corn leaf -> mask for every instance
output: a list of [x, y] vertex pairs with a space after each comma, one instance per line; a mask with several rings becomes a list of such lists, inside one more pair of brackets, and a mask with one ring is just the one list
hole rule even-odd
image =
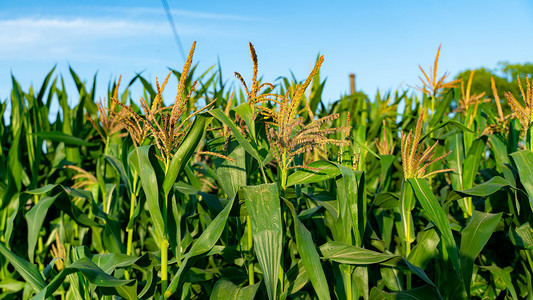
[[160, 242], [164, 236], [165, 225], [163, 219], [159, 198], [159, 189], [156, 174], [150, 160], [150, 150], [151, 146], [143, 146], [135, 149], [128, 155], [128, 162], [140, 177], [143, 190], [146, 196], [148, 208], [151, 218], [155, 228], [156, 239]]
[[337, 166], [331, 162], [320, 160], [322, 161], [316, 161], [309, 164], [309, 167], [315, 168], [320, 170], [301, 169], [295, 172], [288, 176], [287, 181], [287, 187], [292, 186], [298, 184], [306, 184], [325, 181], [329, 179], [333, 178], [341, 174], [341, 173]]
[[412, 187], [415, 194], [425, 213], [438, 229], [445, 246], [449, 254], [453, 266], [458, 276], [460, 276], [460, 270], [458, 253], [455, 241], [452, 234], [450, 225], [443, 209], [440, 205], [437, 199], [433, 194], [426, 180], [417, 178], [409, 178], [408, 180]]
[[35, 292], [40, 292], [46, 285], [44, 280], [36, 265], [33, 264], [15, 254], [6, 248], [4, 244], [0, 242], [0, 252], [10, 264], [12, 264], [15, 269], [24, 279], [26, 283], [28, 283]]
[[241, 300], [254, 299], [260, 284], [259, 283], [249, 286], [244, 287], [240, 287], [234, 284], [230, 281], [225, 279], [221, 279], [217, 281], [214, 287], [211, 295], [209, 299], [216, 300], [218, 299], [223, 300]]
[[461, 237], [460, 252], [459, 251], [463, 280], [468, 296], [470, 296], [470, 282], [471, 284], [474, 261], [486, 244], [496, 227], [501, 218], [502, 213], [496, 214], [485, 213], [477, 211], [474, 211], [472, 216], [467, 226], [462, 231]]
[[282, 231], [280, 201], [278, 190], [276, 184], [263, 184], [263, 185], [243, 187], [245, 201], [251, 219], [254, 247], [254, 251], [258, 260], [264, 275], [264, 279], [268, 294], [270, 300], [274, 300], [276, 296], [279, 269], [282, 250]]
[[291, 202], [283, 198], [284, 202], [289, 208], [293, 216], [295, 231], [297, 249], [303, 264], [309, 275], [310, 279], [319, 299], [331, 299], [326, 279], [315, 244], [313, 241], [311, 233], [297, 217], [294, 207]]

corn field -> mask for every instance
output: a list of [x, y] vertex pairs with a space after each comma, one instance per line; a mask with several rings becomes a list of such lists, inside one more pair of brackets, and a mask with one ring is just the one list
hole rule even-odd
[[[250, 43], [252, 79], [235, 74], [241, 86], [228, 85], [220, 71], [199, 73], [193, 61], [194, 43], [182, 71], [172, 70], [165, 79], [151, 83], [139, 74], [125, 84], [121, 79], [110, 82], [106, 100], [95, 100], [95, 82], [83, 82], [71, 68], [70, 73], [79, 94], [67, 95], [64, 77], [50, 71], [40, 87], [21, 87], [13, 76], [10, 98], [1, 100], [0, 153], [0, 299], [439, 299], [532, 299], [533, 199], [533, 87], [529, 78], [519, 78], [521, 95], [506, 93], [502, 100], [493, 81], [493, 95], [470, 95], [473, 72], [468, 83], [437, 76], [439, 50], [433, 68], [421, 70], [421, 84], [403, 92], [378, 93], [372, 101], [361, 92], [350, 93], [329, 104], [321, 99], [325, 81], [319, 75], [324, 56], [320, 56], [307, 79], [281, 78], [274, 83], [263, 82], [259, 74], [260, 60]], [[133, 99], [129, 88], [142, 84], [143, 97]], [[163, 99], [163, 90], [176, 92], [176, 99]], [[58, 115], [50, 117], [52, 103], [59, 103]], [[177, 87], [166, 86], [173, 75], [179, 82]]]

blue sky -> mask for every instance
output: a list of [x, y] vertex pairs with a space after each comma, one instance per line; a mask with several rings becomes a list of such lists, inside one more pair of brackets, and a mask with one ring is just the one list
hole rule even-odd
[[[168, 1], [186, 53], [194, 40], [198, 42], [193, 62], [199, 62], [199, 70], [205, 70], [220, 59], [225, 79], [233, 80], [233, 71], [239, 71], [247, 81], [251, 75], [251, 61], [247, 44], [249, 40], [255, 45], [259, 59], [259, 72], [269, 82], [280, 76], [290, 76], [290, 70], [302, 81], [311, 69], [318, 53], [326, 55], [321, 74], [328, 77], [324, 94], [325, 101], [332, 101], [348, 91], [348, 73], [357, 73], [357, 88], [373, 96], [378, 88], [382, 91], [418, 85], [419, 65], [427, 69], [433, 62], [438, 46], [442, 44], [439, 75], [446, 71], [454, 75], [460, 71], [481, 66], [496, 68], [498, 60], [519, 63], [532, 61], [533, 37], [533, 1], [454, 1], [336, 1], [332, 2], [312, 1]], [[11, 88], [11, 72], [26, 90], [30, 83], [40, 85], [46, 74], [55, 64], [66, 79], [69, 89], [75, 90], [67, 70], [69, 65], [85, 80], [90, 80], [98, 70], [98, 98], [105, 96], [109, 79], [122, 75], [127, 81], [140, 71], [150, 80], [166, 77], [169, 67], [181, 69], [184, 62], [176, 44], [160, 1], [0, 1], [0, 100], [4, 101], [9, 95]], [[139, 90], [132, 93], [134, 99], [139, 97]], [[169, 85], [170, 94], [176, 93]]]

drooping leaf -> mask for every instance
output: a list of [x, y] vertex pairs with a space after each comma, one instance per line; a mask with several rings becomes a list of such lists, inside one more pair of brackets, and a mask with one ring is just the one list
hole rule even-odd
[[87, 257], [85, 257], [75, 261], [63, 270], [57, 275], [54, 278], [46, 287], [45, 298], [47, 298], [53, 294], [59, 287], [65, 279], [67, 275], [77, 272], [81, 272], [86, 279], [91, 283], [101, 287], [119, 287], [133, 282], [133, 280], [126, 280], [118, 279], [106, 273]]
[[254, 117], [251, 106], [247, 103], [241, 103], [241, 104], [234, 108], [234, 111], [243, 119], [251, 134], [251, 139], [255, 140], [256, 133], [255, 128], [255, 124]]
[[325, 181], [329, 179], [333, 178], [337, 176], [341, 173], [335, 165], [330, 162], [326, 161], [316, 161], [309, 164], [310, 167], [320, 169], [316, 171], [307, 169], [300, 169], [288, 176], [287, 181], [287, 187], [292, 186], [298, 184], [306, 184]]
[[253, 248], [260, 265], [263, 272], [265, 285], [270, 299], [272, 300], [276, 298], [277, 285], [279, 272], [282, 248], [282, 231], [280, 201], [278, 189], [276, 184], [264, 184], [256, 186], [249, 186], [243, 187], [245, 201], [251, 220], [253, 240]]
[[185, 270], [189, 267], [187, 264], [191, 257], [205, 253], [211, 250], [222, 234], [230, 212], [236, 198], [233, 198], [226, 206], [208, 226], [206, 229], [194, 243], [189, 251], [185, 256], [178, 270], [173, 277], [172, 280], [164, 294], [166, 297], [172, 295], [177, 290], [181, 276]]
[[516, 247], [529, 250], [533, 249], [533, 230], [529, 223], [525, 223], [515, 228], [511, 227], [509, 230], [510, 232], [509, 236], [511, 241]]
[[484, 182], [469, 189], [461, 191], [452, 191], [448, 197], [448, 201], [454, 201], [463, 197], [474, 196], [482, 197], [486, 197], [496, 192], [502, 188], [509, 187], [514, 188], [511, 182], [506, 179], [499, 176], [495, 176], [488, 181]]
[[50, 197], [48, 196], [42, 197], [40, 201], [27, 212], [25, 217], [27, 221], [28, 225], [28, 256], [32, 264], [34, 261], [34, 252], [43, 223], [49, 209], [53, 204], [59, 194], [54, 195], [56, 196]]
[[359, 265], [366, 265], [380, 263], [384, 263], [390, 260], [392, 261], [385, 265], [396, 265], [397, 260], [402, 258], [398, 255], [382, 253], [358, 247], [339, 242], [332, 241], [320, 246], [320, 251], [322, 255], [323, 259], [327, 259], [335, 261], [339, 263]]
[[510, 154], [515, 164], [518, 169], [518, 173], [521, 181], [529, 197], [530, 204], [533, 209], [533, 151], [529, 150], [523, 150]]
[[244, 287], [240, 287], [225, 279], [219, 279], [215, 285], [209, 299], [216, 300], [241, 300], [254, 299], [260, 284], [261, 283], [257, 283], [253, 285]]
[[481, 269], [489, 270], [494, 277], [499, 278], [505, 283], [505, 285], [511, 294], [511, 295], [514, 300], [518, 300], [518, 296], [513, 284], [513, 282], [510, 274], [512, 270], [513, 269], [509, 268], [502, 269], [496, 266], [480, 266]]
[[70, 146], [96, 146], [99, 144], [89, 142], [80, 138], [58, 131], [53, 131], [55, 132], [41, 132], [35, 133], [35, 135], [44, 139], [53, 141], [58, 142], [62, 142]]
[[436, 257], [438, 253], [437, 247], [440, 241], [440, 239], [437, 233], [434, 229], [429, 229], [419, 233], [417, 239], [416, 246], [414, 247], [409, 255], [408, 260], [414, 265], [422, 269], [424, 269], [429, 264], [430, 260]]
[[197, 115], [186, 136], [179, 146], [170, 163], [169, 169], [163, 181], [163, 190], [165, 197], [167, 197], [179, 174], [185, 167], [191, 157], [196, 150], [199, 144], [201, 139], [212, 119], [213, 118], [202, 114]]
[[425, 285], [420, 287], [404, 291], [394, 292], [386, 292], [382, 290], [377, 287], [373, 287], [370, 293], [370, 299], [382, 300], [411, 299], [418, 300], [435, 299], [439, 298], [433, 287], [429, 285]]
[[164, 236], [164, 229], [165, 227], [162, 214], [162, 208], [160, 207], [158, 181], [157, 183], [156, 174], [150, 160], [150, 150], [151, 146], [143, 146], [135, 149], [128, 155], [128, 162], [140, 177], [143, 190], [146, 196], [148, 208], [153, 224], [154, 224], [156, 237], [160, 243]]
[[8, 249], [6, 248], [4, 244], [0, 242], [0, 252], [6, 259], [24, 279], [26, 283], [28, 283], [36, 293], [40, 292], [46, 285], [44, 280], [36, 265], [33, 264], [13, 253]]
[[458, 253], [456, 244], [452, 234], [450, 225], [447, 218], [446, 214], [437, 199], [432, 192], [426, 180], [417, 178], [409, 178], [408, 180], [412, 187], [416, 197], [424, 210], [424, 212], [434, 224], [435, 224], [439, 231], [442, 239], [447, 250], [453, 266], [458, 276], [460, 276], [460, 270]]
[[234, 140], [229, 143], [229, 146], [227, 156], [235, 160], [232, 161], [221, 158], [215, 158], [215, 163], [216, 171], [215, 169], [219, 184], [226, 193], [229, 199], [234, 198], [241, 187], [246, 185], [246, 173], [245, 152], [243, 147]]
[[472, 273], [474, 260], [485, 246], [500, 220], [502, 213], [496, 214], [485, 213], [477, 211], [474, 211], [472, 216], [467, 226], [463, 229], [460, 248], [460, 255], [461, 269], [466, 290], [468, 295], [470, 296], [470, 285], [472, 278]]
[[229, 127], [237, 140], [248, 153], [257, 160], [258, 164], [262, 166], [262, 160], [260, 155], [255, 144], [251, 144], [241, 133], [237, 127], [224, 113], [220, 108], [219, 108], [208, 111], [212, 116], [216, 118], [225, 125]]
[[293, 216], [297, 249], [303, 264], [309, 274], [310, 279], [319, 299], [330, 299], [330, 295], [326, 279], [315, 244], [313, 241], [311, 233], [297, 217], [294, 207], [290, 201], [283, 199], [286, 204], [290, 209]]

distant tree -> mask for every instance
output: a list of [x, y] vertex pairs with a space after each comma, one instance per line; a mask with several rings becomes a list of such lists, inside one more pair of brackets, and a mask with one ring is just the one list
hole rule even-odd
[[[493, 77], [498, 91], [498, 95], [502, 100], [505, 99], [504, 93], [508, 91], [517, 97], [521, 97], [519, 87], [518, 88], [517, 75], [523, 80], [528, 74], [531, 78], [533, 74], [533, 63], [513, 64], [506, 62], [498, 62], [498, 68], [491, 70], [483, 67], [476, 69], [473, 80], [471, 90], [472, 95], [485, 92], [485, 96], [493, 99], [493, 95], [490, 78]], [[472, 70], [465, 70], [455, 76], [456, 79], [462, 79], [466, 87], [471, 71]]]
[[499, 62], [498, 64], [501, 68], [503, 73], [507, 76], [508, 76], [508, 80], [516, 81], [518, 75], [520, 78], [524, 78], [529, 75], [531, 77], [533, 74], [533, 63], [515, 64], [511, 64], [508, 62]]

